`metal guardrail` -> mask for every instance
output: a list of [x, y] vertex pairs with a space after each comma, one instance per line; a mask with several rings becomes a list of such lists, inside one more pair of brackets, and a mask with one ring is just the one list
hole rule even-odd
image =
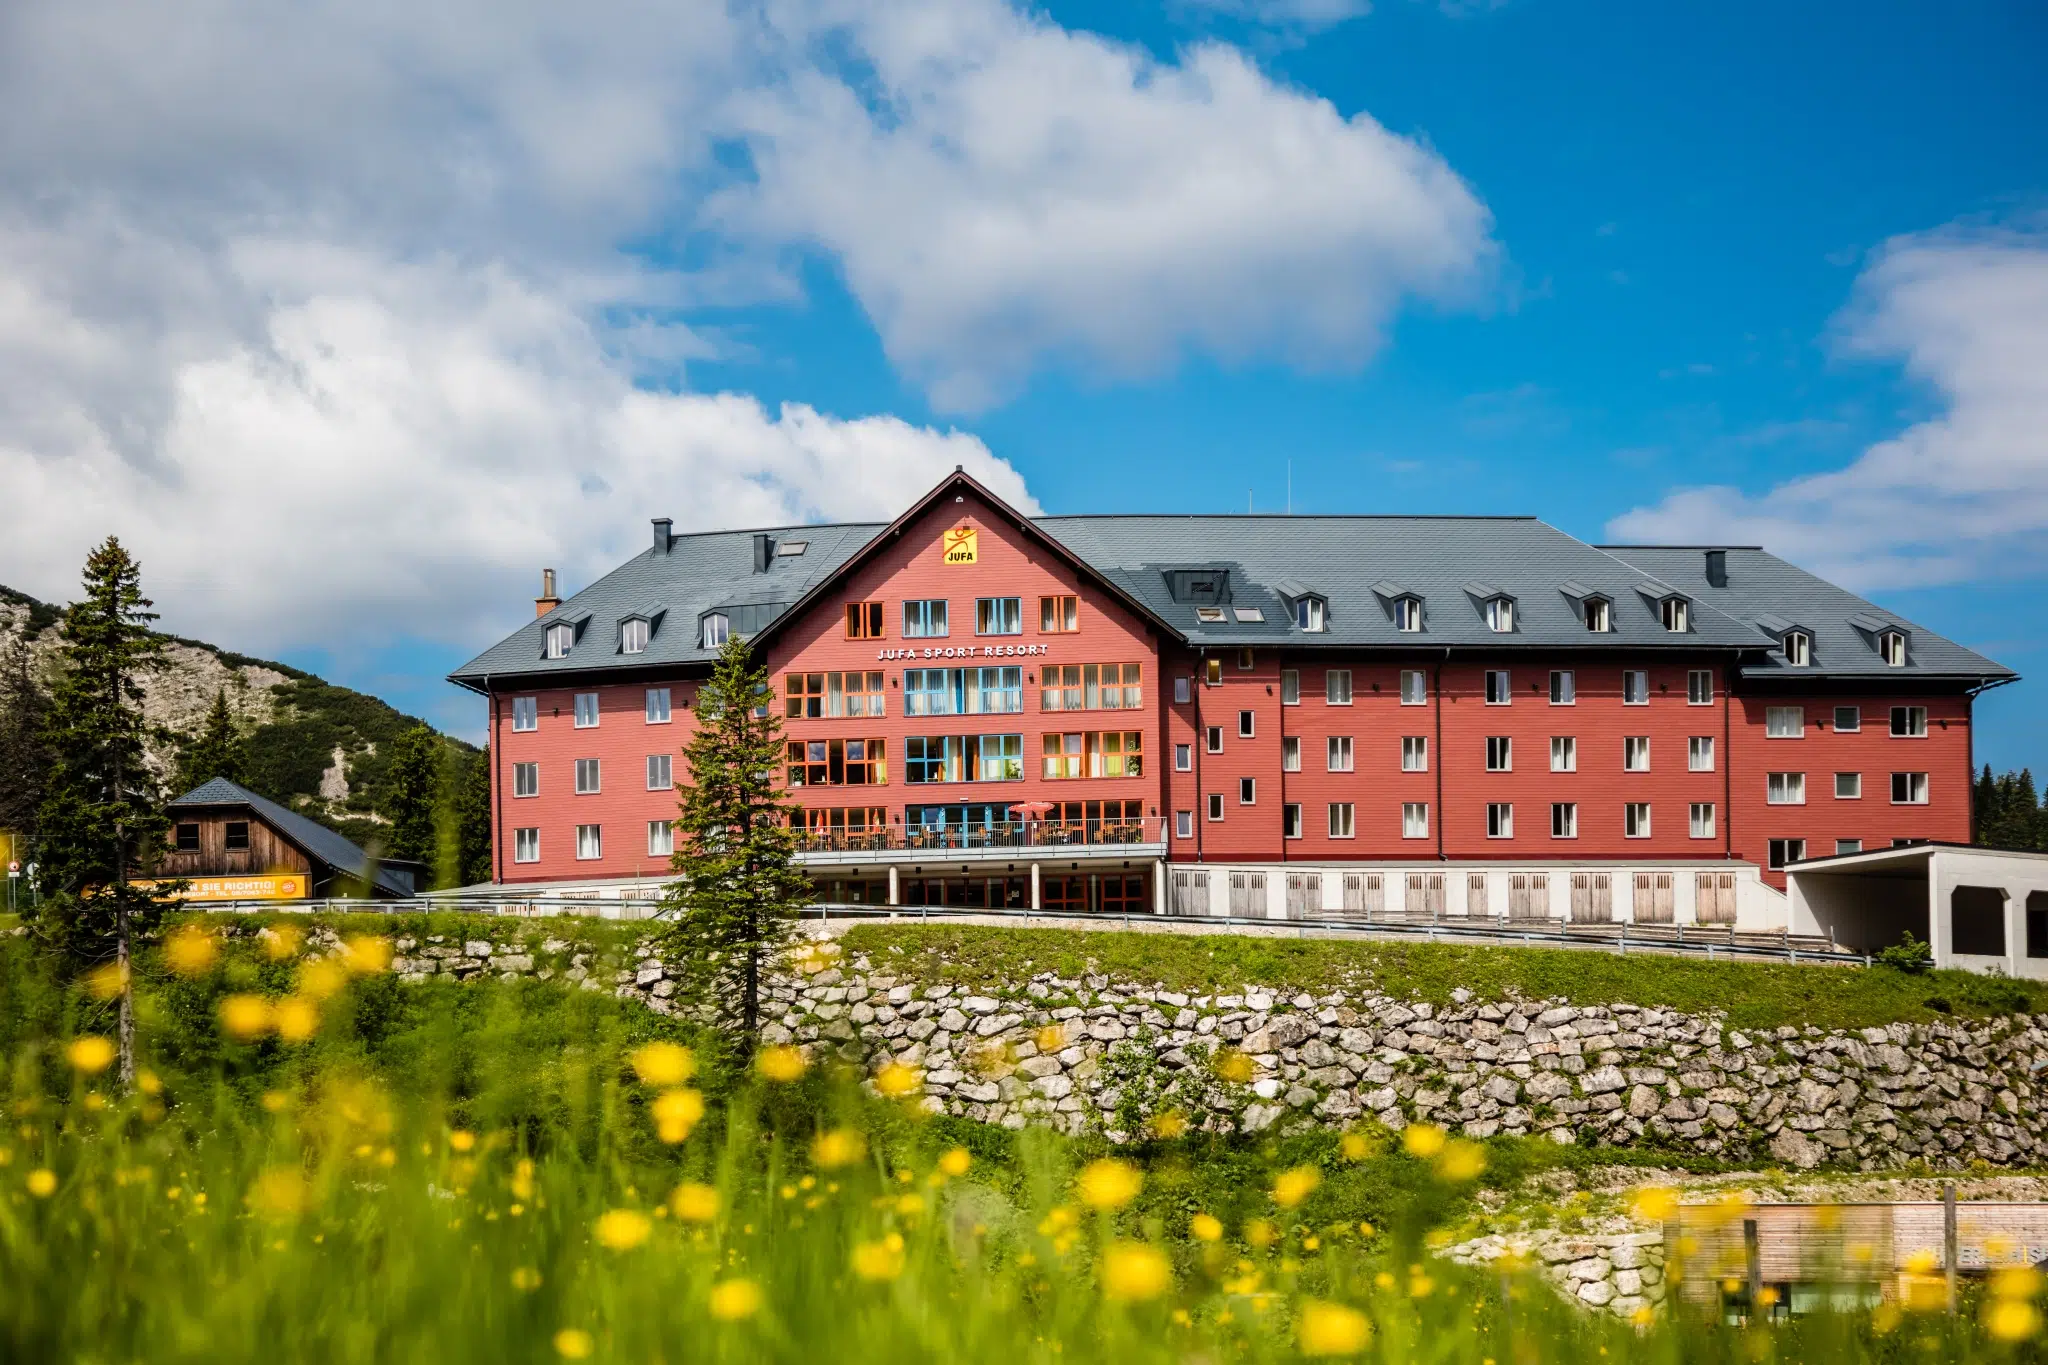
[[873, 852], [940, 853], [1006, 849], [1122, 847], [1158, 845], [1165, 841], [1165, 816], [1127, 820], [1024, 820], [943, 827], [903, 826], [867, 831], [802, 831], [797, 846], [801, 853], [868, 853]]
[[[823, 924], [833, 920], [1058, 920], [1068, 924], [1137, 929], [1148, 925], [1295, 931], [1302, 938], [1314, 933], [1341, 938], [1403, 937], [1499, 946], [1548, 946], [1628, 954], [1631, 950], [1719, 959], [1782, 959], [1794, 964], [1871, 965], [1869, 955], [1842, 950], [1829, 940], [1780, 932], [1737, 931], [1731, 926], [1574, 923], [1563, 919], [1397, 915], [1271, 919], [1236, 916], [1158, 914], [1149, 912], [1066, 912], [1027, 909], [822, 903], [805, 908], [801, 918]], [[220, 902], [189, 907], [216, 913], [335, 913], [368, 914], [469, 913], [525, 918], [561, 915], [635, 920], [658, 918], [656, 899], [539, 896], [386, 901]]]

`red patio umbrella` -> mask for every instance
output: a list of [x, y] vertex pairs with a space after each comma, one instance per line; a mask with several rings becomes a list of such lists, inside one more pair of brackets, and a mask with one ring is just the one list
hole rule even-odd
[[1027, 801], [1010, 805], [1008, 809], [1011, 814], [1022, 816], [1027, 819], [1039, 817], [1055, 808], [1055, 803], [1044, 801]]

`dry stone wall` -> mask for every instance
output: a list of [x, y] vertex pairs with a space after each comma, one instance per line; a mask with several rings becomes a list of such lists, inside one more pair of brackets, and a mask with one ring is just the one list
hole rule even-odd
[[[1825, 1032], [1814, 1027], [1742, 1032], [1714, 1018], [1644, 1007], [1457, 997], [1445, 1008], [1383, 994], [1316, 996], [1251, 988], [1231, 994], [1191, 995], [1097, 977], [1036, 976], [1007, 989], [979, 992], [909, 980], [861, 956], [817, 971], [782, 974], [771, 981], [770, 1038], [876, 1065], [890, 1057], [924, 1071], [927, 1107], [1011, 1128], [1038, 1123], [1126, 1142], [1169, 1113], [1204, 1131], [1242, 1132], [1429, 1121], [1478, 1139], [1503, 1134], [1690, 1150], [1735, 1161], [1764, 1157], [1786, 1166], [1891, 1169], [1916, 1159], [1938, 1169], [2048, 1164], [2041, 1086], [2048, 1081], [2048, 1015]], [[675, 977], [647, 945], [608, 954], [560, 937], [506, 940], [400, 939], [396, 967], [407, 978], [491, 976], [560, 978], [674, 1014]]]

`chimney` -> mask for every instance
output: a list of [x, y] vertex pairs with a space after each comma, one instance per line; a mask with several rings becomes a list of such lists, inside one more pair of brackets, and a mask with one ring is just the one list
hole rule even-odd
[[535, 600], [536, 617], [544, 616], [561, 605], [561, 599], [557, 594], [555, 569], [549, 568], [543, 570], [542, 581], [542, 595]]
[[772, 560], [774, 551], [772, 538], [767, 533], [756, 533], [753, 537], [753, 572], [762, 573], [767, 571]]
[[1705, 550], [1705, 576], [1709, 585], [1716, 588], [1725, 588], [1728, 582], [1727, 569], [1727, 550], [1715, 548]]
[[652, 547], [655, 555], [666, 555], [669, 551], [672, 538], [672, 522], [671, 518], [652, 518]]

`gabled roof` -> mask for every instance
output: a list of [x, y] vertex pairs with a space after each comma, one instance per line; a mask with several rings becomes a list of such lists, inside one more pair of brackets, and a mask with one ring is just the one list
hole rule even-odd
[[[381, 864], [374, 864], [368, 853], [342, 835], [224, 778], [214, 778], [166, 804], [169, 811], [230, 807], [244, 808], [302, 851], [315, 862], [363, 882], [368, 879], [374, 867], [378, 873], [377, 888], [399, 896], [413, 895], [413, 887], [383, 878]], [[406, 867], [420, 866], [404, 860], [382, 860]]]

